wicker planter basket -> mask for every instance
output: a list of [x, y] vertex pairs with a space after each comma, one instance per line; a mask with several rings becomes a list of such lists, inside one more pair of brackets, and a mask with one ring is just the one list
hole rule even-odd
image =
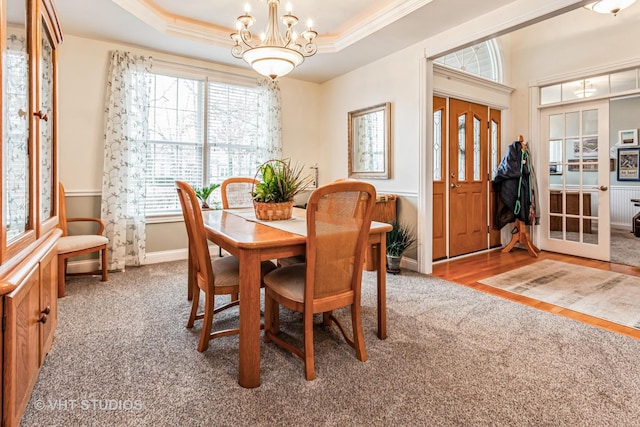
[[260, 220], [283, 220], [290, 219], [292, 216], [294, 202], [292, 201], [276, 203], [270, 202], [258, 202], [254, 201], [255, 217]]

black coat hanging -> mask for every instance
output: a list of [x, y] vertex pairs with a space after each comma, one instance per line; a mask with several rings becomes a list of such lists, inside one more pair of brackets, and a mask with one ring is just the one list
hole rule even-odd
[[526, 146], [522, 141], [514, 141], [508, 148], [498, 167], [492, 184], [494, 191], [498, 194], [494, 226], [497, 230], [518, 219], [527, 225], [538, 224], [539, 220], [537, 201], [537, 186], [535, 180], [535, 175]]

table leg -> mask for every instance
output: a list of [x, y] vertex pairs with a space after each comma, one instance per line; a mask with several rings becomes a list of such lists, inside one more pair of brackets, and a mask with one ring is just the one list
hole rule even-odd
[[378, 337], [381, 339], [387, 339], [386, 298], [386, 233], [381, 235], [380, 242], [375, 245], [376, 249], [374, 251], [376, 256], [375, 263], [377, 271], [377, 292], [378, 314]]
[[260, 386], [260, 259], [258, 251], [240, 251], [240, 286], [239, 355], [239, 385], [246, 388], [254, 388]]

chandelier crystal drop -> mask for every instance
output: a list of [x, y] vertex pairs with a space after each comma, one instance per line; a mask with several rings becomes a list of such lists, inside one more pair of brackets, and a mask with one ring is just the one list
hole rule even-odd
[[279, 0], [267, 0], [268, 6], [268, 20], [265, 33], [258, 41], [249, 29], [255, 22], [255, 18], [250, 13], [249, 7], [245, 6], [245, 14], [238, 17], [236, 23], [236, 31], [230, 35], [235, 44], [230, 51], [235, 58], [243, 59], [257, 72], [274, 80], [289, 73], [303, 62], [305, 57], [312, 56], [317, 52], [317, 47], [313, 42], [318, 33], [312, 30], [310, 20], [306, 30], [299, 35], [292, 29], [298, 22], [298, 18], [291, 14], [291, 6], [288, 6], [287, 13], [281, 16], [280, 20], [286, 28], [284, 35], [281, 35], [278, 19], [278, 10]]
[[596, 12], [605, 14], [609, 13], [615, 15], [620, 11], [632, 5], [636, 0], [600, 0], [583, 6], [588, 9]]

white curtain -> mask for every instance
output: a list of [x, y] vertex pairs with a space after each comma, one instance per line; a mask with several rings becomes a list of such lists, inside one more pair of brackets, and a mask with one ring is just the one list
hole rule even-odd
[[259, 94], [258, 99], [258, 122], [262, 128], [259, 133], [261, 137], [258, 142], [258, 158], [262, 162], [272, 159], [278, 159], [282, 157], [281, 126], [281, 98], [280, 89], [277, 82], [270, 79], [262, 79], [258, 81]]
[[124, 270], [125, 265], [143, 265], [145, 258], [145, 168], [147, 156], [148, 126], [148, 111], [151, 85], [150, 70], [152, 62], [150, 57], [138, 56], [128, 52], [111, 52], [107, 86], [104, 142], [105, 146], [101, 214], [105, 227], [106, 236], [109, 240], [109, 270]]

